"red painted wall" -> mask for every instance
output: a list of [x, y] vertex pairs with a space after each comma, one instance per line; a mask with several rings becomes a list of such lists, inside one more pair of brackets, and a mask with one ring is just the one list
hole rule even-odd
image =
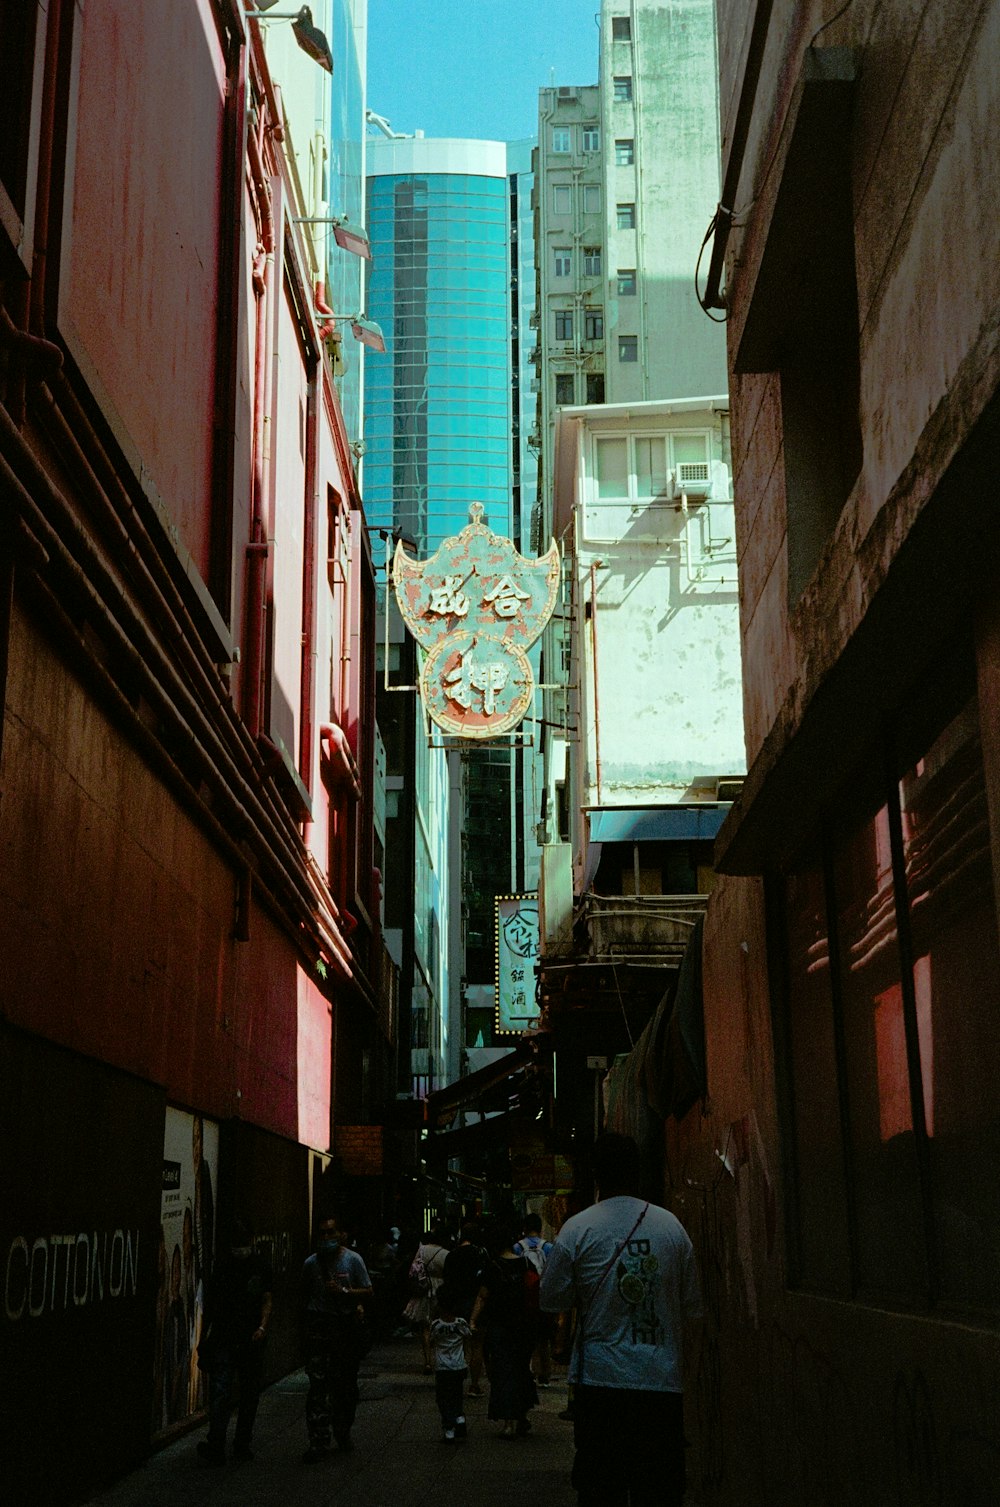
[[141, 462], [144, 485], [155, 490], [203, 576], [208, 574], [215, 330], [219, 245], [222, 120], [225, 73], [208, 0], [180, 6], [137, 6], [126, 0], [90, 0], [81, 13], [75, 131], [67, 188], [70, 240], [64, 267], [60, 323], [74, 353], [103, 390], [122, 439]]

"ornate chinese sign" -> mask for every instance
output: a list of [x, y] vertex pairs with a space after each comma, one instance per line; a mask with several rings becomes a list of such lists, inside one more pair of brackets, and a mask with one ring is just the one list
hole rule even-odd
[[471, 739], [487, 739], [507, 733], [521, 722], [531, 703], [535, 680], [525, 650], [539, 637], [555, 606], [559, 582], [559, 555], [554, 540], [546, 555], [532, 561], [519, 553], [509, 539], [494, 533], [482, 522], [482, 504], [470, 506], [470, 524], [457, 535], [445, 540], [427, 561], [414, 561], [398, 543], [393, 568], [396, 596], [405, 624], [427, 653], [420, 678], [421, 695], [430, 719], [448, 735]]
[[496, 995], [496, 1031], [501, 1032], [520, 1032], [536, 1021], [539, 1013], [535, 992], [535, 964], [539, 949], [539, 918], [537, 893], [496, 897], [495, 987]]

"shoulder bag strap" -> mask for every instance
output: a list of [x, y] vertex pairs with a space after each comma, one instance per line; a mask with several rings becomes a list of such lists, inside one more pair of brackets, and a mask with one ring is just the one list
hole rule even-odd
[[596, 1302], [598, 1295], [608, 1276], [644, 1219], [649, 1207], [648, 1200], [638, 1216], [631, 1230], [618, 1247], [606, 1265], [595, 1288], [586, 1312], [580, 1316], [578, 1328], [577, 1355], [577, 1385], [582, 1382], [586, 1322]]

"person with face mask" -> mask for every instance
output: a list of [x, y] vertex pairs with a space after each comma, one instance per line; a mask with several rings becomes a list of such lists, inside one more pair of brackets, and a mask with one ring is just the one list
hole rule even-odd
[[329, 1217], [320, 1223], [315, 1253], [306, 1259], [302, 1275], [302, 1310], [305, 1368], [310, 1383], [305, 1407], [309, 1446], [302, 1458], [305, 1463], [317, 1463], [329, 1454], [334, 1438], [340, 1451], [349, 1452], [353, 1447], [350, 1435], [358, 1400], [358, 1371], [363, 1352], [359, 1337], [365, 1302], [372, 1297], [372, 1285], [365, 1263], [357, 1252], [348, 1248], [337, 1221]]
[[233, 1220], [228, 1253], [217, 1260], [206, 1294], [202, 1336], [198, 1351], [199, 1366], [209, 1374], [209, 1426], [207, 1438], [198, 1444], [199, 1457], [210, 1466], [225, 1463], [226, 1436], [232, 1408], [234, 1386], [238, 1381], [239, 1399], [233, 1451], [235, 1460], [252, 1460], [251, 1437], [260, 1394], [265, 1339], [272, 1308], [272, 1274], [267, 1262], [253, 1248], [251, 1231], [244, 1221]]

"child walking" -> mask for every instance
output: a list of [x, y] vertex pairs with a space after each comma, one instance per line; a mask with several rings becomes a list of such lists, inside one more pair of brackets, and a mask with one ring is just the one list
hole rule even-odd
[[466, 1423], [463, 1400], [464, 1380], [466, 1375], [465, 1342], [472, 1337], [469, 1323], [457, 1314], [454, 1295], [443, 1287], [438, 1294], [438, 1317], [431, 1323], [430, 1334], [435, 1356], [435, 1385], [436, 1399], [442, 1422], [444, 1441], [450, 1443], [466, 1437]]

